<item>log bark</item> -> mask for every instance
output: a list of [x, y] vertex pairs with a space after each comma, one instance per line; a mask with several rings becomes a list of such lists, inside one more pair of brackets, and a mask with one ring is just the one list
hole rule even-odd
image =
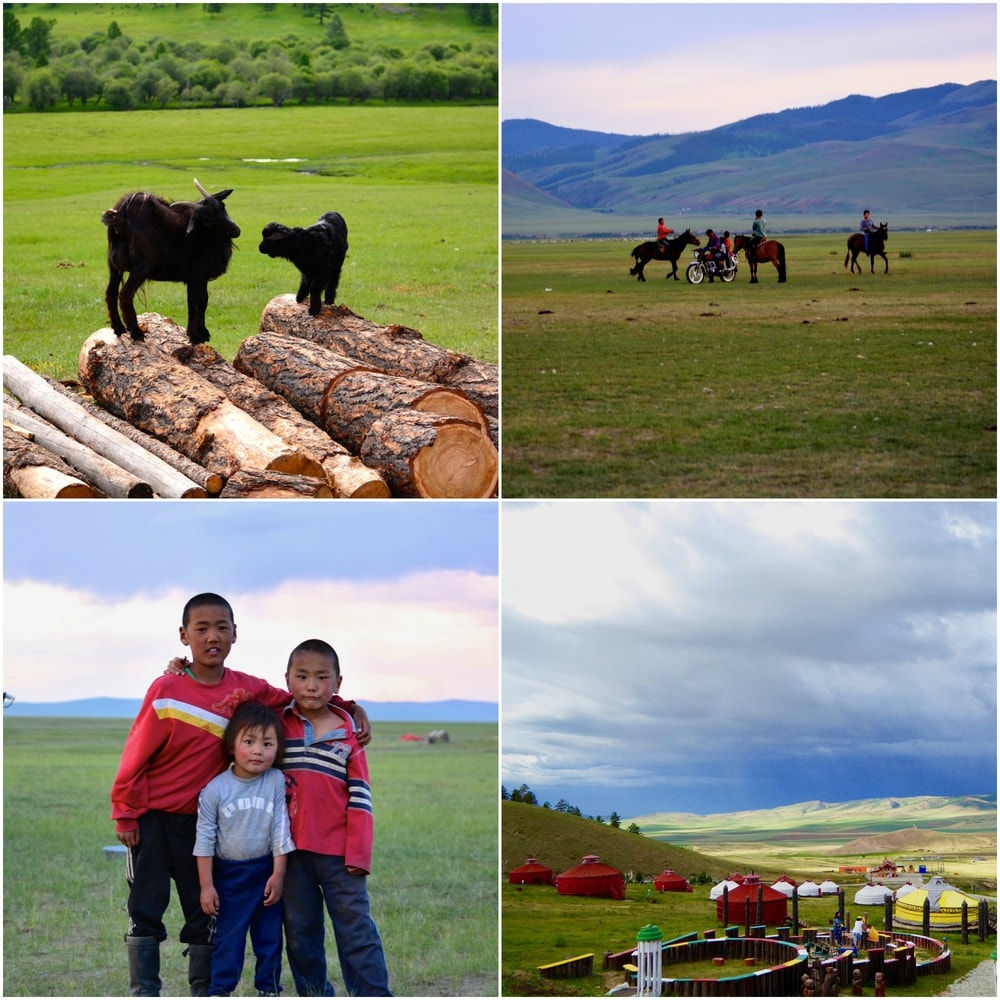
[[270, 301], [262, 313], [260, 331], [282, 333], [307, 340], [354, 359], [362, 366], [388, 374], [431, 382], [461, 390], [489, 416], [498, 417], [498, 370], [496, 366], [427, 342], [417, 330], [399, 325], [382, 326], [358, 316], [344, 306], [324, 306], [320, 314], [314, 317], [309, 315], [306, 303], [296, 303], [294, 295], [281, 295]]
[[81, 480], [71, 468], [57, 456], [31, 441], [16, 431], [5, 426], [3, 433], [3, 471], [5, 495], [39, 499], [59, 499], [92, 498], [98, 496], [97, 491], [89, 484]]
[[70, 383], [80, 388], [79, 392], [43, 374], [43, 379], [54, 391], [82, 408], [86, 414], [100, 421], [167, 465], [196, 487], [184, 484], [180, 493], [153, 483], [158, 494], [162, 497], [202, 498], [207, 495], [216, 496], [221, 490], [225, 482], [221, 476], [204, 468], [161, 441], [126, 422], [95, 403], [87, 396], [82, 394], [85, 388], [78, 382]]
[[[3, 362], [4, 386], [23, 403], [64, 433], [149, 484], [158, 495], [169, 498], [201, 498], [211, 491], [207, 486], [214, 485], [216, 494], [221, 487], [221, 480], [202, 469], [203, 475], [197, 480], [190, 477], [186, 466], [182, 472], [173, 464], [165, 461], [162, 453], [168, 450], [154, 439], [131, 428], [132, 434], [123, 433], [120, 427], [129, 425], [107, 414], [118, 426], [107, 422], [100, 414], [106, 412], [91, 404], [87, 404], [75, 394], [33, 371], [12, 356], [5, 356]], [[154, 454], [147, 449], [147, 445], [155, 445], [162, 454]], [[185, 459], [187, 466], [196, 467]]]
[[430, 498], [491, 498], [497, 492], [499, 463], [496, 450], [479, 425], [455, 417], [411, 410], [395, 410], [373, 423], [360, 447], [361, 458], [379, 470], [396, 493], [402, 496]]
[[329, 486], [322, 480], [311, 477], [291, 475], [270, 471], [244, 469], [230, 477], [220, 495], [220, 499], [238, 498], [243, 499], [272, 499], [285, 498], [296, 499], [331, 498], [333, 494]]
[[228, 399], [289, 445], [295, 446], [319, 461], [333, 496], [339, 498], [375, 499], [389, 497], [390, 490], [379, 474], [365, 465], [343, 445], [302, 415], [283, 398], [267, 389], [257, 380], [241, 373], [207, 344], [192, 347], [183, 328], [157, 314], [147, 313], [139, 317], [146, 334], [146, 339], [187, 366], [190, 370], [222, 391]]
[[98, 401], [123, 419], [164, 441], [198, 463], [227, 478], [244, 467], [324, 478], [318, 461], [287, 444], [233, 404], [219, 390], [152, 345], [117, 336], [108, 328], [89, 336], [81, 350], [78, 367], [80, 378]]
[[62, 432], [11, 397], [4, 399], [4, 417], [28, 430], [36, 443], [62, 458], [90, 483], [102, 490], [107, 496], [121, 499], [138, 498], [153, 498], [154, 492], [150, 485]]
[[487, 419], [479, 407], [461, 392], [414, 379], [407, 379], [359, 368], [353, 360], [303, 340], [281, 334], [264, 333], [244, 340], [233, 363], [237, 370], [251, 375], [284, 397], [298, 410], [352, 450], [357, 451], [374, 421], [396, 409], [411, 409], [454, 417], [477, 424], [488, 431]]

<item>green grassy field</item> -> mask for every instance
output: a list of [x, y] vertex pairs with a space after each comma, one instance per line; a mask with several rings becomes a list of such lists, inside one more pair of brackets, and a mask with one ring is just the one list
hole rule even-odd
[[[92, 33], [106, 33], [111, 21], [116, 21], [122, 32], [138, 43], [161, 37], [182, 42], [217, 43], [239, 38], [251, 41], [268, 39], [293, 34], [305, 40], [323, 38], [328, 20], [321, 27], [318, 17], [306, 17], [301, 4], [262, 4], [224, 3], [219, 12], [212, 12], [203, 4], [61, 4], [9, 4], [24, 29], [34, 16], [57, 21], [52, 33], [53, 40], [79, 39]], [[335, 8], [351, 41], [368, 45], [411, 46], [432, 42], [463, 44], [478, 36], [496, 39], [495, 14], [493, 29], [476, 28], [461, 4], [399, 4], [400, 16], [388, 16], [374, 4], [335, 4]]]
[[650, 264], [645, 285], [629, 276], [633, 243], [602, 241], [504, 243], [502, 252], [503, 404], [503, 497], [992, 497], [996, 496], [996, 233], [890, 233], [888, 273], [850, 275], [843, 267], [846, 238], [818, 235], [785, 237], [789, 281], [779, 286], [773, 266], [761, 266], [759, 285], [750, 285], [744, 262], [734, 284], [689, 285], [683, 280], [665, 281], [666, 264]]
[[[124, 858], [105, 859], [102, 847], [116, 844], [108, 796], [129, 724], [129, 720], [25, 719], [4, 720], [4, 996], [124, 996], [127, 989]], [[369, 885], [373, 913], [384, 940], [392, 990], [399, 996], [495, 996], [497, 991], [497, 726], [447, 723], [451, 743], [432, 746], [399, 741], [400, 733], [440, 727], [376, 722], [368, 753], [376, 812], [375, 858]], [[170, 936], [161, 949], [164, 995], [186, 995], [186, 963], [176, 938], [181, 922], [175, 897], [165, 918]], [[327, 920], [327, 945], [332, 981], [343, 996], [331, 930]], [[245, 973], [238, 995], [252, 995], [252, 977]], [[294, 992], [286, 966], [285, 986]]]
[[[4, 117], [4, 350], [35, 369], [57, 378], [75, 378], [77, 354], [87, 335], [108, 324], [105, 304], [107, 235], [100, 214], [128, 191], [148, 190], [173, 200], [195, 200], [194, 176], [210, 191], [234, 188], [226, 206], [242, 232], [228, 272], [210, 284], [207, 320], [214, 348], [231, 360], [243, 339], [257, 332], [261, 311], [273, 296], [297, 290], [299, 274], [289, 262], [267, 258], [257, 251], [261, 229], [270, 221], [307, 226], [331, 209], [341, 212], [348, 224], [350, 246], [337, 300], [373, 322], [415, 327], [431, 342], [492, 362], [497, 360], [498, 318], [497, 205], [497, 109], [485, 107], [307, 108], [112, 112], [75, 115], [21, 115]], [[186, 299], [183, 285], [150, 282], [136, 299], [137, 312], [154, 311], [186, 324]]]

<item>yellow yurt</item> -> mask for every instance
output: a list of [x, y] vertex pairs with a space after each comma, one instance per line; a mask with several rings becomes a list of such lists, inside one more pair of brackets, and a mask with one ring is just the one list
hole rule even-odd
[[932, 931], [958, 929], [961, 925], [963, 901], [968, 904], [968, 926], [974, 929], [977, 925], [979, 900], [951, 886], [941, 876], [935, 876], [923, 885], [916, 888], [894, 903], [894, 923], [922, 928], [924, 900], [930, 900], [930, 927]]

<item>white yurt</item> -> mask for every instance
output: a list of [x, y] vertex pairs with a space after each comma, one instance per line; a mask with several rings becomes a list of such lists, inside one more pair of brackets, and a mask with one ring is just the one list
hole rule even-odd
[[783, 878], [773, 883], [772, 888], [782, 893], [787, 897], [791, 898], [795, 890], [795, 885], [783, 877]]
[[819, 888], [822, 895], [836, 895], [839, 891], [839, 885], [831, 880], [829, 879], [820, 884]]
[[908, 881], [897, 889], [895, 895], [897, 900], [903, 898], [917, 888], [912, 882]]
[[800, 898], [805, 897], [818, 897], [820, 894], [820, 888], [818, 884], [811, 880], [807, 880], [799, 885], [798, 890], [798, 894]]
[[724, 879], [710, 890], [710, 900], [715, 900], [721, 897], [725, 888], [728, 888], [730, 892], [739, 887], [740, 884], [730, 879]]
[[880, 905], [884, 903], [885, 897], [893, 897], [893, 891], [889, 888], [885, 886], [871, 883], [868, 883], [859, 890], [855, 895], [854, 902], [858, 904], [867, 906], [872, 905]]

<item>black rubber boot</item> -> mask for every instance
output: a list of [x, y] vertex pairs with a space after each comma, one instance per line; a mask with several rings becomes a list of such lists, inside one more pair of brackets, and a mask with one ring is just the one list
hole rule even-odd
[[129, 996], [159, 997], [161, 988], [159, 941], [155, 938], [146, 936], [142, 937], [126, 936], [125, 940], [128, 948], [129, 968]]
[[190, 944], [186, 950], [188, 957], [188, 977], [191, 996], [208, 996], [211, 983], [211, 956], [214, 947], [210, 944]]

